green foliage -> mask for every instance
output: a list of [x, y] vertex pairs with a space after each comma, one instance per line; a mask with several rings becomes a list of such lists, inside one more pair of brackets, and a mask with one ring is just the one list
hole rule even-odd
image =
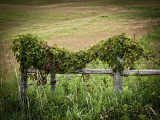
[[[140, 44], [136, 41], [135, 40], [128, 37], [123, 33], [124, 34], [116, 35], [112, 37], [111, 37], [107, 40], [103, 40], [95, 45], [86, 50], [81, 50], [77, 52], [72, 52], [64, 48], [60, 48], [55, 45], [53, 46], [49, 46], [45, 41], [39, 40], [37, 36], [34, 36], [30, 34], [23, 35], [19, 35], [19, 37], [13, 41], [12, 48], [16, 57], [17, 61], [22, 63], [21, 64], [20, 69], [23, 70], [24, 68], [28, 68], [32, 67], [40, 69], [43, 69], [46, 73], [50, 73], [50, 72], [54, 73], [58, 71], [69, 72], [73, 70], [85, 68], [87, 64], [93, 61], [98, 59], [104, 63], [108, 63], [109, 67], [113, 68], [113, 71], [117, 71], [115, 70], [121, 71], [125, 68], [124, 67], [128, 68], [133, 66], [134, 62], [139, 59], [143, 52], [143, 50]], [[124, 59], [124, 64], [121, 64], [119, 60], [117, 59]]]
[[23, 70], [25, 68], [33, 66], [36, 68], [42, 68], [41, 64], [46, 64], [47, 62], [47, 58], [44, 58], [45, 54], [45, 46], [42, 44], [46, 44], [44, 43], [46, 42], [39, 40], [39, 38], [35, 36], [30, 35], [32, 34], [29, 34], [25, 35], [19, 35], [19, 38], [14, 40], [13, 43], [12, 50], [13, 50], [15, 55], [18, 62], [20, 62], [21, 66], [21, 68], [19, 69]]

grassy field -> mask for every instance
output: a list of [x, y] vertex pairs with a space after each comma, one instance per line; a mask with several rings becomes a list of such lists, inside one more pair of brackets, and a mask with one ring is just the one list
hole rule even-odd
[[[36, 86], [30, 86], [27, 91], [27, 104], [24, 106], [18, 99], [18, 75], [19, 64], [17, 63], [9, 46], [18, 34], [31, 33], [36, 35], [45, 40], [51, 44], [56, 44], [61, 47], [64, 46], [73, 51], [88, 48], [89, 46], [94, 44], [113, 35], [124, 32], [131, 37], [135, 36], [143, 46], [145, 48], [150, 48], [155, 51], [159, 51], [160, 39], [160, 27], [158, 27], [158, 23], [160, 20], [160, 2], [157, 0], [141, 0], [137, 1], [119, 0], [103, 0], [99, 1], [83, 0], [59, 0], [58, 2], [55, 0], [32, 0], [27, 1], [21, 0], [1, 0], [0, 3], [0, 92], [0, 119], [30, 119], [28, 120], [37, 119], [82, 119], [86, 120], [99, 119], [103, 120], [108, 119], [121, 119], [125, 120], [130, 119], [138, 119], [142, 120], [149, 119], [160, 119], [160, 99], [159, 88], [160, 86], [159, 77], [154, 76], [150, 77], [135, 77], [131, 76], [124, 78], [123, 89], [123, 93], [116, 98], [112, 92], [113, 87], [112, 76], [101, 75], [91, 75], [89, 81], [83, 81], [81, 75], [58, 75], [57, 77], [58, 81], [56, 90], [51, 94], [49, 84], [44, 89]], [[156, 64], [143, 64], [146, 60], [140, 60], [137, 65], [137, 69], [160, 69]], [[92, 63], [87, 66], [89, 68], [107, 68], [107, 65], [97, 62], [99, 63]], [[160, 62], [159, 54], [154, 61]], [[92, 87], [86, 87], [89, 83]], [[29, 80], [31, 84], [33, 81]]]
[[35, 34], [51, 43], [55, 43], [61, 46], [65, 46], [70, 49], [75, 50], [83, 49], [88, 46], [92, 45], [101, 40], [107, 38], [112, 35], [123, 32], [127, 32], [127, 35], [131, 36], [135, 33], [137, 37], [140, 37], [150, 29], [150, 30], [157, 26], [157, 22], [159, 21], [159, 17], [160, 7], [155, 3], [147, 5], [148, 3], [137, 7], [133, 5], [127, 6], [120, 6], [108, 5], [104, 6], [101, 2], [85, 2], [81, 3], [70, 3], [51, 5], [32, 6], [16, 5], [0, 4], [0, 43], [4, 45], [10, 43], [14, 38], [18, 34], [27, 33], [31, 33]]

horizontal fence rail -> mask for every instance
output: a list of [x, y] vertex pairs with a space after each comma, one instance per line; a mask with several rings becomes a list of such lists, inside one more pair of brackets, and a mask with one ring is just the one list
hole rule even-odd
[[[120, 75], [122, 76], [133, 75], [137, 76], [135, 75], [143, 76], [158, 75], [160, 75], [160, 70], [123, 70], [123, 71]], [[85, 69], [72, 71], [68, 74], [116, 74], [111, 70], [113, 69], [86, 69], [88, 68]], [[38, 73], [42, 71], [34, 68], [29, 68], [24, 70], [26, 71], [24, 72], [29, 73]], [[63, 72], [57, 72], [54, 74], [66, 74]]]

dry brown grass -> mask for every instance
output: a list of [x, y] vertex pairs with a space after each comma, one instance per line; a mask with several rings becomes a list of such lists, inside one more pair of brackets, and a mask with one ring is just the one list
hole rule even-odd
[[157, 23], [160, 19], [147, 19], [145, 20], [120, 20], [114, 21], [116, 20], [111, 21], [107, 21], [107, 24], [109, 25], [102, 25], [106, 23], [102, 23], [97, 25], [90, 26], [89, 28], [84, 28], [87, 29], [80, 32], [74, 32], [74, 37], [73, 37], [55, 38], [48, 41], [50, 43], [54, 43], [58, 45], [67, 47], [69, 49], [74, 50], [78, 50], [86, 48], [89, 46], [93, 45], [98, 42], [116, 34], [119, 34], [123, 32], [127, 32], [125, 33], [132, 38], [135, 33], [135, 37], [138, 38], [142, 36], [148, 32], [149, 29], [150, 31], [156, 27], [157, 25]]
[[[60, 37], [50, 36], [48, 40], [46, 40], [50, 43], [54, 43], [59, 45], [60, 46], [64, 46], [72, 50], [78, 50], [83, 49], [100, 41], [101, 40], [105, 39], [115, 34], [119, 34], [125, 31], [127, 35], [133, 37], [134, 33], [136, 36], [136, 38], [138, 38], [145, 34], [150, 30], [154, 29], [157, 25], [157, 23], [160, 19], [112, 19], [107, 19], [106, 21], [98, 22], [100, 23], [95, 23], [91, 26], [83, 27], [81, 31], [77, 30], [73, 31], [73, 36], [71, 35], [63, 37]], [[45, 6], [41, 6], [39, 7], [43, 9], [36, 9], [40, 12], [44, 11], [48, 11], [48, 13], [55, 13], [55, 12], [60, 14], [67, 13], [75, 14], [87, 12], [86, 13], [92, 12], [94, 14], [89, 16], [64, 21], [54, 22], [48, 21], [50, 22], [45, 22], [38, 24], [44, 25], [63, 24], [69, 23], [67, 22], [69, 21], [73, 21], [79, 19], [86, 19], [90, 18], [94, 16], [107, 15], [107, 16], [112, 15], [116, 15], [127, 12], [131, 12], [129, 10], [119, 9], [119, 7], [117, 6], [91, 6], [92, 7], [77, 6], [75, 7], [73, 6], [80, 3], [72, 3], [68, 4], [52, 5]], [[49, 28], [44, 30], [39, 30], [39, 32], [51, 32], [53, 28]], [[72, 5], [72, 7], [69, 6]], [[154, 4], [156, 3], [151, 3]]]

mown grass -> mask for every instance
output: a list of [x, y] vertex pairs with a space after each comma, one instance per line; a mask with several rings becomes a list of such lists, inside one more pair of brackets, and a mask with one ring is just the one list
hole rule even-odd
[[[59, 35], [60, 33], [64, 33], [76, 30], [78, 26], [77, 25], [78, 23], [80, 27], [81, 22], [82, 24], [81, 20], [73, 21], [73, 24], [71, 20], [84, 18], [97, 15], [97, 13], [92, 11], [90, 12], [82, 11], [78, 9], [77, 8], [75, 12], [73, 8], [73, 10], [70, 10], [67, 12], [64, 11], [68, 8], [63, 7], [61, 10], [61, 7], [58, 7], [58, 10], [55, 10], [54, 7], [49, 10], [47, 8], [35, 7], [18, 6], [8, 5], [0, 5], [2, 6], [0, 9], [0, 32], [1, 30], [0, 37], [0, 42], [3, 43], [7, 43], [11, 42], [15, 35], [28, 32], [31, 32], [41, 36], [43, 38], [48, 39], [53, 36], [58, 37], [65, 36], [63, 35]], [[64, 26], [65, 28], [67, 28], [62, 31], [62, 27]], [[76, 23], [76, 26], [73, 26], [74, 23]], [[69, 23], [66, 22], [70, 21], [69, 22]]]
[[[65, 46], [64, 45], [70, 49], [75, 50], [83, 49], [88, 46], [92, 45], [95, 43], [112, 35], [121, 33], [122, 32], [129, 32], [126, 34], [133, 37], [133, 32], [138, 31], [135, 27], [139, 25], [134, 24], [133, 18], [136, 20], [141, 18], [141, 23], [138, 24], [143, 25], [143, 19], [149, 19], [151, 18], [158, 21], [159, 15], [159, 7], [155, 4], [150, 7], [147, 2], [146, 6], [135, 6], [131, 5], [127, 7], [115, 6], [110, 6], [114, 4], [104, 4], [104, 1], [96, 1], [92, 2], [65, 4], [61, 5], [57, 4], [58, 6], [51, 5], [49, 6], [33, 6], [17, 5], [13, 5], [1, 4], [0, 11], [0, 44], [8, 44], [14, 39], [17, 34], [30, 33], [37, 35], [43, 39], [47, 40], [51, 43], [55, 43], [61, 46]], [[145, 23], [147, 24], [143, 27], [148, 27], [150, 28], [153, 23], [152, 21], [150, 24]], [[139, 32], [137, 36], [144, 35]], [[127, 10], [127, 13], [122, 11]], [[128, 23], [125, 23], [127, 19]], [[73, 48], [71, 47], [76, 46]]]
[[[105, 13], [105, 9], [102, 6], [94, 8], [93, 6], [87, 7], [81, 6], [83, 7], [74, 7], [70, 6], [64, 7], [59, 7], [55, 11], [54, 6], [50, 8], [45, 7], [43, 8], [40, 7], [16, 6], [11, 5], [7, 7], [1, 7], [0, 10], [0, 32], [0, 43], [4, 44], [8, 44], [14, 39], [16, 35], [26, 33], [30, 33], [35, 34], [44, 39], [50, 41], [50, 43], [55, 43], [61, 46], [65, 46], [64, 45], [70, 49], [75, 50], [83, 49], [88, 46], [93, 44], [112, 35], [121, 33], [122, 32], [128, 32], [127, 35], [133, 36], [134, 32], [136, 32], [138, 25], [142, 25], [145, 27], [151, 27], [153, 21], [149, 24], [143, 25], [143, 19], [148, 19], [151, 17], [144, 17], [150, 15], [153, 20], [160, 17], [158, 16], [159, 12], [159, 6], [152, 6], [152, 11], [148, 10], [149, 6], [145, 6], [144, 9], [138, 12], [136, 11], [137, 7], [132, 6], [128, 7], [120, 7], [114, 8], [116, 7], [106, 8], [109, 12]], [[137, 19], [141, 18], [140, 24], [135, 24], [132, 18]], [[121, 11], [126, 10], [130, 10], [126, 13], [118, 13], [119, 9]], [[141, 36], [142, 34], [140, 31], [137, 36]], [[66, 8], [68, 11], [66, 14]], [[153, 12], [153, 16], [151, 13]], [[141, 5], [140, 8], [141, 10]]]

